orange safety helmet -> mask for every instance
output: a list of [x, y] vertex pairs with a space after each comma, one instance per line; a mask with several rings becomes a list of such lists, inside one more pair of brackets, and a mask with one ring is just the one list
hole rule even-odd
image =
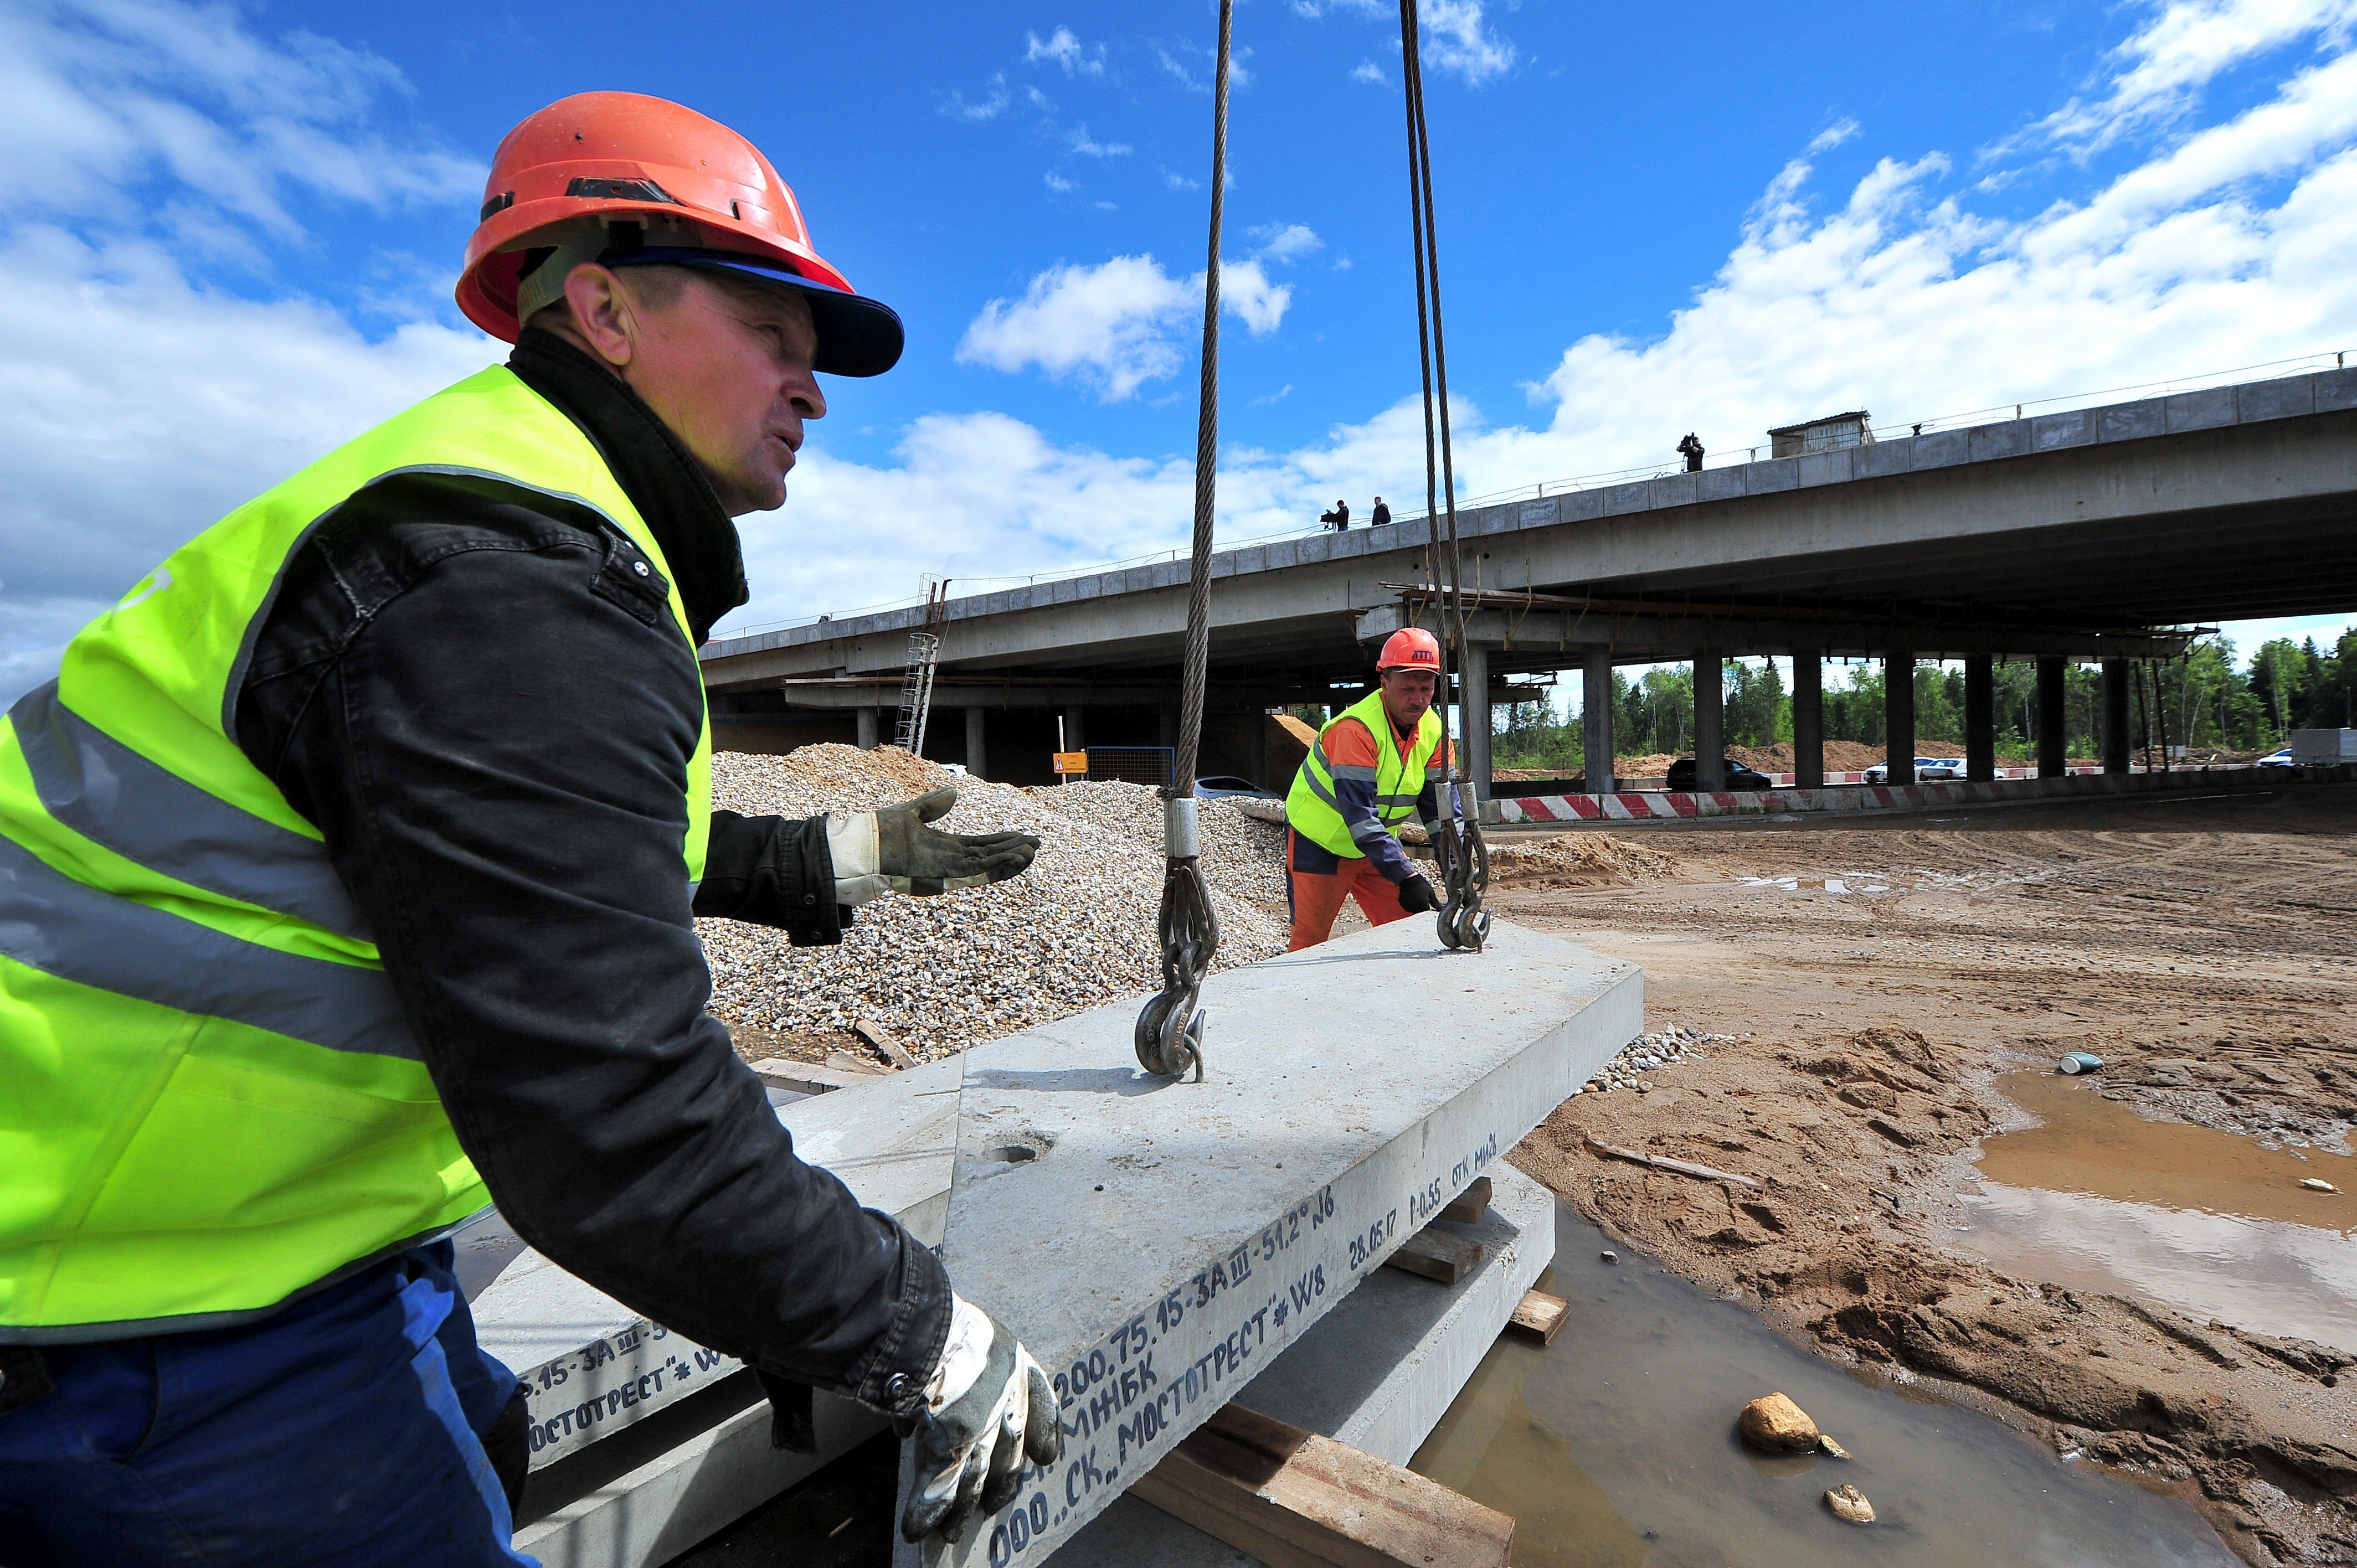
[[681, 104], [638, 93], [596, 91], [562, 99], [524, 120], [503, 139], [494, 156], [478, 227], [468, 242], [456, 300], [466, 316], [490, 335], [511, 343], [518, 337], [517, 297], [522, 278], [548, 255], [546, 231], [584, 217], [602, 220], [613, 231], [613, 244], [597, 260], [615, 266], [661, 263], [722, 269], [794, 289], [809, 300], [820, 338], [816, 370], [851, 376], [878, 375], [898, 360], [904, 341], [901, 322], [889, 306], [857, 295], [845, 276], [815, 252], [795, 197], [763, 155], [739, 134]]
[[1396, 669], [1412, 669], [1430, 671], [1437, 677], [1441, 663], [1439, 644], [1432, 632], [1418, 627], [1409, 627], [1394, 632], [1385, 641], [1379, 655], [1377, 666], [1378, 674]]

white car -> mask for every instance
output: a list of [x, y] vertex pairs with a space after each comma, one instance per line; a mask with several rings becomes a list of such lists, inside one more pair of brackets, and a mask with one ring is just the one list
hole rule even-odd
[[[1923, 782], [1963, 779], [1964, 774], [1964, 763], [1958, 758], [1918, 757], [1914, 759], [1915, 781]], [[1864, 770], [1863, 779], [1868, 784], [1884, 784], [1888, 779], [1888, 762], [1874, 765]]]
[[2294, 768], [2299, 766], [2294, 758], [2292, 749], [2288, 745], [2257, 758], [2253, 766], [2263, 768]]

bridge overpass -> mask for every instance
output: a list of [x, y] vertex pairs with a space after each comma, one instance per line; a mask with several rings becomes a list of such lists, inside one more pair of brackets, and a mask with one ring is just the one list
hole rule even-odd
[[[1902, 677], [1917, 658], [1964, 660], [1971, 776], [1991, 768], [1992, 660], [2040, 661], [2040, 764], [2061, 770], [2062, 667], [2069, 660], [2103, 664], [2105, 763], [2126, 769], [2129, 660], [2176, 654], [2200, 622], [2357, 609], [2357, 367], [2000, 422], [1459, 510], [1466, 586], [1475, 592], [1462, 687], [1469, 768], [1487, 786], [1489, 709], [1520, 674], [1578, 668], [1584, 671], [1589, 788], [1609, 788], [1611, 667], [1770, 653], [1793, 659], [1799, 782], [1821, 771], [1820, 661], [1825, 657], [1876, 657]], [[936, 707], [963, 709], [965, 725], [936, 722], [928, 752], [999, 779], [1042, 779], [1060, 716], [1070, 745], [1167, 745], [1175, 724], [1188, 571], [1182, 561], [1119, 569], [950, 600], [941, 614]], [[1343, 703], [1364, 690], [1374, 642], [1405, 623], [1437, 627], [1429, 521], [1254, 544], [1215, 555], [1206, 770], [1257, 772], [1265, 711], [1281, 703]], [[716, 639], [699, 655], [727, 742], [762, 750], [813, 737], [872, 742], [893, 709], [918, 607]], [[1717, 682], [1697, 682], [1696, 750], [1709, 789], [1720, 735]], [[1893, 764], [1914, 752], [1911, 678], [1887, 682]]]

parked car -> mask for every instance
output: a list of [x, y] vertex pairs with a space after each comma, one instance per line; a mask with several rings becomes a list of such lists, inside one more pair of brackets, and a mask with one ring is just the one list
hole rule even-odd
[[2258, 757], [2254, 765], [2262, 768], [2294, 768], [2298, 766], [2294, 757], [2292, 746], [2285, 746], [2273, 752]]
[[1199, 798], [1211, 799], [1243, 797], [1273, 800], [1279, 797], [1246, 779], [1236, 776], [1213, 776], [1206, 778], [1197, 778], [1196, 793]]
[[[1962, 758], [1919, 757], [1914, 759], [1915, 782], [1959, 780], [1964, 778], [1965, 766]], [[1869, 784], [1882, 784], [1888, 780], [1888, 763], [1877, 763], [1863, 771], [1863, 779]]]
[[[1760, 790], [1777, 788], [1770, 778], [1731, 758], [1724, 758], [1723, 763], [1726, 779], [1723, 789], [1734, 790]], [[1688, 756], [1673, 761], [1667, 770], [1666, 788], [1673, 791], [1691, 791], [1695, 788], [1696, 758]]]

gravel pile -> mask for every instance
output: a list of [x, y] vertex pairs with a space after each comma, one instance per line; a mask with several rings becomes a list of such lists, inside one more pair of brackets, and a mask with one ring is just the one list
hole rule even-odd
[[1706, 1047], [1737, 1043], [1735, 1036], [1705, 1033], [1674, 1025], [1663, 1030], [1638, 1036], [1577, 1092], [1609, 1092], [1617, 1089], [1634, 1089], [1642, 1093], [1651, 1088], [1641, 1079], [1642, 1075], [1679, 1062], [1690, 1056], [1701, 1057]]
[[1492, 881], [1496, 886], [1530, 889], [1620, 885], [1667, 875], [1676, 864], [1661, 851], [1613, 834], [1589, 832], [1534, 840], [1493, 833], [1489, 839]]
[[[791, 1035], [845, 1033], [858, 1020], [873, 1021], [924, 1058], [1157, 988], [1160, 982], [1157, 921], [1164, 868], [1159, 797], [1151, 789], [1110, 781], [1023, 789], [962, 777], [895, 748], [820, 745], [776, 757], [725, 753], [715, 756], [715, 806], [744, 813], [801, 817], [887, 807], [948, 782], [960, 787], [959, 805], [935, 826], [964, 833], [1014, 829], [1040, 835], [1044, 845], [1028, 872], [1004, 884], [923, 899], [888, 895], [863, 907], [838, 947], [793, 949], [780, 933], [727, 920], [698, 922], [716, 983], [711, 1011], [724, 1021]], [[1250, 820], [1222, 801], [1202, 803], [1205, 875], [1223, 931], [1217, 969], [1256, 961], [1284, 950], [1283, 829]]]

